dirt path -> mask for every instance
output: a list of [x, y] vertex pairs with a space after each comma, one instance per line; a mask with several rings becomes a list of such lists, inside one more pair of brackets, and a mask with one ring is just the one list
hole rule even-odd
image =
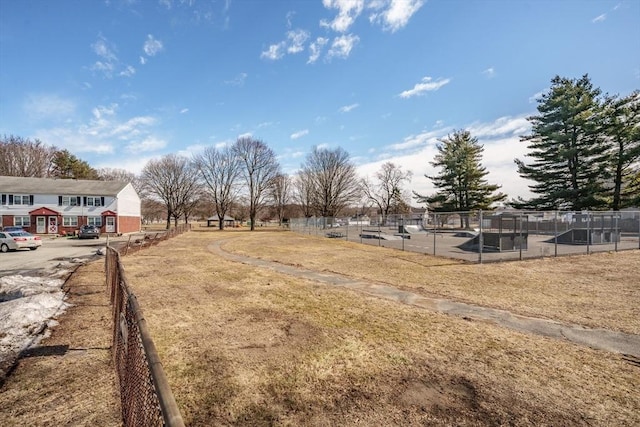
[[636, 335], [602, 329], [591, 329], [578, 325], [561, 323], [552, 320], [522, 316], [507, 311], [458, 302], [446, 299], [432, 298], [398, 289], [391, 286], [356, 280], [339, 274], [315, 271], [226, 252], [222, 247], [226, 240], [219, 240], [209, 245], [209, 250], [228, 260], [273, 270], [280, 273], [359, 291], [377, 297], [448, 314], [478, 320], [488, 321], [503, 327], [522, 332], [535, 334], [558, 339], [565, 339], [574, 343], [602, 350], [629, 355], [640, 359], [640, 336]]

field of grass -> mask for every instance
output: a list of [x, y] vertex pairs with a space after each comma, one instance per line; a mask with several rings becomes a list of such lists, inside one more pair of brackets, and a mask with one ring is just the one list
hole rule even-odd
[[553, 339], [511, 331], [483, 321], [473, 321], [379, 299], [348, 290], [222, 259], [211, 251], [211, 243], [222, 238], [224, 250], [394, 286], [416, 292], [505, 309], [518, 313], [639, 334], [640, 285], [635, 281], [640, 257], [638, 251], [549, 260], [545, 259], [510, 264], [468, 265], [421, 255], [282, 232], [200, 231], [190, 232], [123, 258], [128, 279], [140, 302], [186, 424], [193, 426], [226, 425], [597, 425], [640, 425], [640, 395], [637, 390], [639, 368], [625, 361], [620, 355], [596, 350]]

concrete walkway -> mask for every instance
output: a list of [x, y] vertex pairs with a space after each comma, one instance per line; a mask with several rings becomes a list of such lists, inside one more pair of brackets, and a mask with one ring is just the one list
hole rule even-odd
[[412, 292], [404, 291], [388, 285], [365, 282], [334, 273], [321, 272], [248, 257], [227, 252], [221, 249], [226, 240], [219, 240], [210, 245], [209, 250], [228, 260], [268, 269], [289, 275], [358, 291], [369, 295], [451, 315], [489, 321], [497, 325], [521, 332], [559, 339], [565, 339], [574, 343], [602, 350], [624, 354], [640, 359], [640, 336], [603, 329], [593, 329], [573, 324], [567, 324], [545, 319], [522, 316], [503, 310], [463, 303], [445, 299], [427, 297]]

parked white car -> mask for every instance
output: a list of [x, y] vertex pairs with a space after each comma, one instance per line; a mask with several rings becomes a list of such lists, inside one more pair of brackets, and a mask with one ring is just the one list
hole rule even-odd
[[11, 250], [16, 250], [19, 248], [17, 244], [9, 234], [8, 232], [0, 232], [0, 251], [1, 253], [5, 253]]
[[6, 252], [9, 250], [15, 250], [23, 248], [27, 248], [31, 250], [35, 250], [41, 246], [42, 242], [41, 238], [25, 231], [12, 231], [10, 232], [4, 232], [0, 233], [4, 236], [0, 245], [0, 252]]

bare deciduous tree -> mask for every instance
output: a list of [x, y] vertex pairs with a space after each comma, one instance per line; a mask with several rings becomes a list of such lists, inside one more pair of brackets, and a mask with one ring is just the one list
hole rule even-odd
[[216, 213], [219, 219], [219, 230], [224, 229], [224, 217], [229, 212], [235, 202], [238, 190], [237, 183], [240, 172], [240, 165], [239, 160], [231, 148], [216, 149], [215, 147], [207, 147], [201, 155], [194, 156], [194, 162], [200, 173], [200, 175], [211, 198], [212, 198]]
[[0, 137], [0, 175], [6, 176], [29, 177], [47, 177], [51, 168], [53, 159], [57, 149], [52, 146], [47, 146], [38, 139], [32, 140], [12, 135], [6, 136]]
[[232, 147], [233, 151], [238, 158], [241, 164], [241, 172], [245, 179], [247, 187], [247, 192], [249, 207], [250, 229], [254, 230], [258, 210], [263, 206], [268, 192], [269, 186], [273, 184], [273, 179], [279, 172], [279, 164], [273, 150], [260, 140], [249, 137], [240, 137]]
[[294, 199], [298, 204], [302, 211], [302, 215], [306, 218], [310, 218], [314, 215], [313, 190], [311, 176], [304, 171], [300, 171], [295, 177], [293, 182], [294, 188]]
[[375, 173], [372, 180], [365, 178], [362, 181], [362, 187], [364, 195], [377, 206], [379, 212], [382, 216], [384, 222], [389, 214], [400, 213], [401, 208], [407, 205], [407, 196], [403, 187], [404, 182], [410, 182], [412, 175], [410, 171], [402, 171], [402, 167], [391, 162], [386, 162], [381, 166], [380, 170]]
[[291, 179], [288, 175], [280, 173], [275, 176], [271, 187], [270, 188], [270, 194], [279, 223], [280, 227], [282, 225], [285, 214], [285, 209], [291, 200]]
[[309, 180], [312, 203], [316, 214], [323, 217], [334, 217], [350, 203], [358, 198], [361, 192], [360, 185], [357, 175], [355, 165], [350, 161], [349, 154], [343, 149], [339, 147], [334, 150], [314, 147], [313, 151], [308, 155], [302, 167], [301, 176]]
[[97, 170], [99, 180], [108, 181], [115, 181], [131, 183], [140, 198], [142, 199], [146, 198], [145, 190], [142, 185], [141, 178], [134, 173], [124, 169], [116, 168], [101, 168]]
[[165, 205], [167, 210], [167, 222], [166, 229], [170, 228], [172, 217], [176, 225], [180, 216], [187, 216], [198, 198], [198, 171], [189, 160], [184, 157], [174, 154], [169, 154], [157, 160], [150, 160], [145, 166], [141, 174], [142, 186], [148, 192], [150, 196], [162, 201]]

